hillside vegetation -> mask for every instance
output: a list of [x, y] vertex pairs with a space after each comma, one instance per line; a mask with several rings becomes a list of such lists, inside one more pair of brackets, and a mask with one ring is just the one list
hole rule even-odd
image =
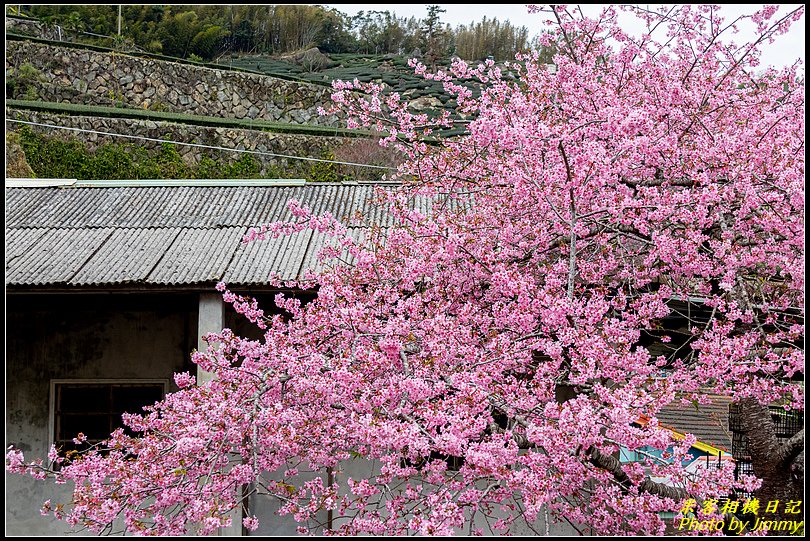
[[[420, 19], [400, 17], [390, 11], [362, 11], [352, 17], [336, 9], [313, 5], [239, 5], [235, 6], [175, 5], [170, 6], [144, 5], [121, 6], [121, 32], [118, 36], [118, 5], [32, 5], [23, 10], [23, 14], [37, 18], [50, 27], [58, 27], [84, 41], [128, 41], [133, 45], [147, 51], [185, 58], [191, 56], [210, 61], [226, 53], [278, 55], [315, 47], [326, 53], [423, 55], [430, 64], [456, 55], [467, 60], [482, 60], [490, 56], [499, 61], [513, 59], [515, 53], [529, 49], [534, 43], [526, 26], [516, 26], [507, 21], [486, 18], [453, 28], [441, 20], [444, 10], [435, 5], [427, 6], [425, 16]], [[16, 6], [7, 6], [7, 12], [16, 10]]]
[[[366, 11], [352, 17], [333, 9], [316, 6], [121, 6], [121, 35], [118, 34], [118, 6], [51, 5], [47, 6], [7, 6], [7, 38], [109, 54], [139, 57], [146, 61], [213, 68], [227, 72], [246, 72], [326, 86], [336, 79], [381, 83], [410, 103], [412, 110], [433, 115], [449, 110], [457, 120], [455, 100], [443, 90], [442, 84], [415, 75], [407, 60], [414, 57], [434, 68], [445, 66], [457, 55], [471, 60], [496, 59], [499, 63], [532, 46], [527, 29], [489, 18], [453, 29], [441, 21], [442, 9], [429, 5], [425, 18], [400, 18], [388, 11]], [[50, 64], [34, 67], [31, 60], [13, 62], [9, 69], [7, 60], [7, 109], [96, 118], [117, 118], [247, 130], [313, 136], [367, 137], [371, 134], [314, 126], [291, 110], [272, 123], [253, 113], [250, 118], [226, 118], [217, 111], [204, 113], [205, 108], [169, 109], [165, 99], [142, 103], [123, 98], [125, 75], [111, 74], [111, 80], [94, 91], [92, 78]], [[127, 142], [92, 148], [64, 131], [54, 130], [46, 135], [28, 130], [11, 136], [19, 144], [36, 176], [83, 178], [148, 178], [255, 177], [261, 174], [248, 155], [210, 158], [191, 165], [178, 160], [169, 147], [145, 150]], [[314, 164], [291, 169], [262, 169], [262, 176], [269, 172], [276, 177], [303, 176], [311, 180], [348, 180], [352, 178], [380, 178], [379, 171]], [[364, 158], [372, 159], [368, 150], [358, 153], [359, 143], [325, 151], [312, 157], [362, 162]], [[437, 135], [447, 137], [463, 133], [465, 123]], [[374, 158], [375, 162], [397, 165], [387, 156]], [[471, 80], [467, 85], [475, 96], [481, 91]], [[65, 98], [65, 88], [77, 96]], [[171, 90], [171, 81], [159, 81]], [[48, 90], [61, 84], [59, 93]], [[109, 96], [98, 92], [109, 87]]]

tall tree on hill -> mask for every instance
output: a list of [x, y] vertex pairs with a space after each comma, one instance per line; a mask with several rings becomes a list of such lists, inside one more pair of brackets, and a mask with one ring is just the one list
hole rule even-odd
[[[468, 119], [468, 135], [435, 143], [434, 130], [454, 125], [449, 114], [434, 118], [418, 114], [380, 85], [336, 81], [334, 99], [349, 114], [351, 127], [374, 127], [409, 158], [399, 169], [400, 189], [378, 193], [390, 215], [375, 215], [364, 236], [330, 215], [319, 216], [291, 201], [292, 222], [270, 224], [249, 232], [250, 241], [310, 229], [335, 240], [323, 252], [325, 270], [283, 287], [316, 288], [318, 297], [308, 304], [280, 294], [274, 302], [288, 314], [267, 317], [257, 304], [218, 285], [226, 300], [263, 330], [263, 340], [242, 339], [227, 329], [208, 336], [210, 347], [192, 357], [214, 380], [199, 386], [188, 372], [175, 377], [180, 390], [143, 414], [124, 416], [137, 437], [118, 429], [101, 448], [65, 457], [52, 448], [48, 463], [26, 462], [20, 450], [8, 451], [9, 471], [76, 483], [67, 507], [44, 506], [71, 524], [108, 532], [119, 524], [134, 533], [181, 534], [197, 523], [204, 534], [230, 523], [229, 512], [258, 491], [280, 501], [280, 510], [311, 530], [343, 534], [444, 534], [533, 527], [546, 515], [584, 533], [661, 535], [666, 528], [660, 513], [681, 511], [690, 498], [700, 503], [699, 519], [720, 519], [711, 503], [743, 490], [795, 505], [802, 495], [804, 432], [778, 443], [763, 411], [774, 401], [790, 411], [804, 411], [804, 82], [797, 66], [760, 69], [760, 46], [788, 30], [804, 13], [803, 6], [782, 16], [774, 6], [728, 22], [714, 6], [672, 6], [661, 11], [627, 7], [650, 31], [637, 37], [622, 30], [617, 7], [607, 6], [596, 20], [556, 5], [538, 10], [556, 23], [540, 44], [559, 48], [553, 73], [533, 54], [522, 56], [518, 80], [507, 80], [491, 60], [473, 68], [460, 60], [435, 75], [418, 63], [416, 71], [443, 83]], [[660, 409], [675, 402], [704, 406], [717, 393], [742, 405], [756, 476], [735, 479], [731, 460], [695, 476], [687, 466], [694, 435], [677, 438], [657, 425]], [[759, 36], [749, 43], [730, 45], [725, 36], [740, 21], [752, 21]], [[613, 456], [622, 448], [640, 452], [642, 462], [622, 463]], [[685, 334], [660, 328], [665, 317], [682, 320]], [[485, 85], [478, 98], [459, 82], [472, 79]], [[674, 348], [653, 354], [650, 336]], [[244, 527], [257, 528], [256, 516], [246, 516]]]
[[435, 70], [437, 60], [444, 58], [446, 54], [448, 33], [441, 22], [441, 14], [447, 12], [438, 5], [429, 5], [427, 8], [427, 16], [421, 21], [421, 28], [424, 41], [425, 55], [425, 59], [434, 70]]
[[191, 52], [206, 60], [210, 60], [223, 51], [226, 46], [226, 39], [230, 36], [230, 32], [221, 26], [215, 25], [206, 25], [203, 29], [198, 32], [192, 39], [190, 46]]
[[162, 52], [165, 54], [182, 58], [190, 54], [191, 50], [192, 41], [197, 34], [202, 30], [197, 14], [191, 10], [187, 11], [175, 12], [167, 10], [162, 21], [158, 27], [156, 33], [158, 38], [162, 44]]
[[358, 45], [362, 52], [374, 54], [384, 54], [391, 53], [400, 54], [404, 51], [405, 41], [407, 37], [406, 20], [397, 17], [389, 11], [360, 11], [353, 19], [354, 27], [357, 37]]
[[320, 50], [326, 53], [336, 53], [351, 52], [356, 48], [355, 39], [351, 31], [352, 25], [352, 21], [350, 17], [336, 9], [330, 8], [326, 13], [324, 20], [321, 36], [318, 42], [318, 46]]
[[508, 21], [501, 23], [497, 18], [491, 19], [484, 18], [479, 22], [457, 27], [454, 33], [455, 51], [457, 56], [466, 60], [483, 60], [491, 55], [498, 61], [513, 60], [516, 53], [528, 51], [528, 30], [525, 26], [515, 27]]

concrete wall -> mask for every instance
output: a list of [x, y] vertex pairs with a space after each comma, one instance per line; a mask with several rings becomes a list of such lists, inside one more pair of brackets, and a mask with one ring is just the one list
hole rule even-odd
[[[25, 452], [27, 458], [45, 458], [50, 440], [48, 431], [50, 379], [119, 378], [144, 379], [165, 378], [171, 382], [170, 389], [174, 389], [172, 373], [193, 369], [189, 362], [191, 349], [196, 346], [197, 295], [173, 295], [170, 301], [154, 295], [21, 295], [11, 294], [6, 297], [6, 448], [12, 444]], [[70, 530], [66, 523], [40, 516], [39, 510], [44, 500], [69, 501], [70, 488], [22, 476], [6, 474], [6, 535], [33, 535], [60, 534]]]
[[[264, 495], [251, 497], [249, 514], [257, 516], [260, 524], [258, 529], [249, 535], [266, 536], [290, 536], [297, 535], [296, 527], [300, 526], [291, 515], [278, 516], [276, 513], [281, 506], [278, 499]], [[370, 479], [379, 474], [381, 462], [362, 459], [354, 459], [340, 463], [333, 473], [333, 478], [341, 487], [340, 495], [347, 494], [346, 484], [348, 478], [359, 480], [365, 478]], [[531, 526], [523, 520], [517, 519], [510, 530], [511, 535], [523, 536], [544, 535], [547, 530], [550, 535], [563, 535], [568, 536], [579, 535], [575, 529], [565, 522], [556, 522], [550, 517], [547, 529], [545, 516], [541, 515]], [[299, 485], [316, 477], [321, 477], [326, 485], [326, 470], [316, 473], [305, 471], [307, 466], [302, 463], [295, 484]], [[485, 535], [494, 535], [489, 530], [487, 520], [479, 513], [474, 520], [473, 529], [482, 529]], [[339, 517], [336, 512], [333, 519], [333, 527], [338, 528], [350, 519]], [[318, 512], [317, 520], [326, 525], [327, 520], [326, 511]], [[457, 530], [455, 535], [468, 535], [469, 529]], [[265, 481], [281, 479], [280, 477], [264, 475]], [[493, 516], [503, 516], [496, 509]], [[414, 484], [419, 484], [418, 479], [413, 479]], [[483, 490], [487, 487], [483, 484], [479, 489]], [[381, 512], [385, 515], [385, 509], [383, 505]]]
[[[25, 452], [27, 459], [44, 458], [47, 453], [50, 439], [49, 429], [50, 383], [52, 379], [149, 379], [164, 378], [170, 381], [170, 390], [176, 390], [172, 378], [173, 373], [187, 370], [195, 373], [197, 367], [190, 363], [190, 353], [198, 345], [199, 294], [12, 294], [7, 295], [6, 394], [6, 447], [12, 444]], [[6, 473], [6, 533], [12, 535], [59, 535], [71, 532], [66, 523], [39, 515], [39, 509], [45, 500], [51, 499], [53, 503], [70, 501], [70, 487]], [[250, 500], [250, 512], [260, 519], [260, 529], [252, 535], [295, 535], [298, 524], [289, 516], [280, 517], [275, 514], [280, 505], [274, 498], [258, 495]], [[363, 460], [352, 460], [341, 463], [335, 475], [343, 486], [347, 477], [359, 479], [379, 473], [379, 464]], [[259, 339], [262, 333], [227, 305], [221, 321], [239, 335]], [[559, 535], [570, 535], [576, 533], [569, 525], [549, 524], [549, 533]], [[268, 313], [273, 313], [272, 294], [257, 297]], [[519, 535], [533, 535], [532, 531], [526, 524], [516, 524], [513, 533]], [[545, 532], [546, 528], [542, 518], [533, 527], [536, 532]], [[301, 473], [302, 482], [323, 473]], [[232, 534], [238, 531], [237, 527], [222, 534]], [[482, 522], [475, 527], [486, 527]]]
[[[173, 293], [33, 294], [11, 293], [6, 295], [6, 448], [11, 445], [24, 451], [27, 461], [47, 456], [51, 436], [49, 432], [50, 384], [52, 379], [165, 379], [169, 381], [169, 391], [177, 390], [173, 380], [173, 373], [184, 371], [196, 373], [197, 367], [190, 362], [191, 351], [198, 347], [200, 294], [194, 293]], [[39, 515], [40, 506], [49, 498], [53, 503], [70, 501], [71, 487], [55, 485], [52, 481], [39, 481], [23, 476], [6, 474], [6, 535], [60, 535], [71, 531], [66, 523]], [[224, 311], [224, 324], [240, 335], [258, 339], [263, 334], [228, 304]], [[268, 313], [274, 313], [271, 294], [258, 296]], [[272, 515], [265, 523], [274, 521]]]
[[[120, 53], [106, 53], [21, 41], [6, 41], [6, 72], [27, 64], [42, 72], [41, 80], [31, 82], [39, 100], [89, 105], [122, 106], [240, 119], [253, 118], [271, 121], [339, 126], [336, 115], [320, 116], [317, 108], [331, 104], [331, 88], [323, 86], [242, 72], [225, 71], [174, 62], [139, 58]], [[22, 99], [23, 95], [10, 97]]]

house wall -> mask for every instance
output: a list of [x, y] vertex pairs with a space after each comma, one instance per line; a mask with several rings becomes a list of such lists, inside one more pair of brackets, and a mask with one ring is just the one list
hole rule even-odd
[[[9, 294], [6, 299], [6, 447], [12, 445], [24, 451], [27, 459], [44, 458], [50, 443], [49, 424], [50, 380], [55, 379], [145, 379], [164, 378], [170, 381], [170, 390], [174, 389], [172, 373], [194, 369], [189, 361], [192, 348], [196, 346], [197, 295], [90, 294], [44, 295]], [[45, 500], [51, 499], [53, 503], [69, 501], [70, 488], [18, 475], [6, 475], [6, 535], [36, 535], [61, 534], [70, 530], [66, 523], [40, 516], [39, 509]]]
[[[149, 379], [164, 378], [170, 381], [170, 390], [176, 390], [172, 378], [173, 373], [187, 370], [195, 373], [196, 367], [190, 363], [190, 352], [198, 345], [199, 294], [12, 294], [6, 296], [7, 335], [6, 354], [6, 447], [13, 445], [24, 452], [27, 460], [45, 457], [50, 443], [49, 424], [50, 383], [52, 379]], [[60, 535], [71, 532], [66, 523], [39, 515], [40, 506], [49, 498], [54, 504], [69, 501], [72, 488], [23, 476], [6, 474], [6, 533], [12, 535]], [[298, 524], [289, 516], [277, 516], [278, 502], [267, 496], [251, 497], [250, 512], [260, 519], [260, 529], [252, 535], [295, 535]], [[379, 464], [363, 460], [351, 460], [341, 464], [338, 469], [339, 481], [344, 485], [347, 476], [358, 479], [379, 473]], [[223, 323], [240, 335], [258, 339], [262, 333], [226, 305]], [[569, 525], [549, 524], [549, 533], [559, 535], [569, 535], [577, 533]], [[272, 314], [272, 295], [259, 295], [260, 304]], [[532, 530], [524, 524], [515, 526], [513, 534], [532, 535]], [[546, 532], [542, 516], [533, 527], [536, 532]], [[238, 533], [237, 527], [222, 534]], [[311, 479], [315, 474], [301, 474]], [[486, 527], [483, 521], [475, 527]]]
[[[296, 529], [299, 525], [291, 515], [279, 516], [275, 514], [281, 506], [278, 499], [263, 494], [249, 499], [250, 515], [255, 515], [259, 521], [259, 528], [249, 535], [264, 536], [284, 536], [297, 535]], [[580, 535], [575, 529], [565, 522], [556, 522], [550, 516], [547, 528], [546, 519], [542, 513], [535, 522], [530, 525], [524, 521], [518, 520], [513, 524], [510, 530], [511, 535], [524, 536], [544, 535], [547, 530], [549, 535], [568, 536]], [[341, 487], [340, 496], [346, 494], [347, 477], [357, 480], [372, 477], [379, 474], [381, 465], [378, 461], [372, 461], [364, 459], [355, 459], [341, 462], [335, 469], [334, 478]], [[325, 470], [318, 475], [304, 471], [305, 466], [301, 465], [295, 484], [302, 483], [319, 476], [326, 481]], [[485, 535], [491, 535], [487, 522], [479, 513], [473, 524], [473, 529], [481, 529]], [[345, 523], [346, 519], [339, 518], [335, 512], [333, 527], [336, 528]], [[327, 520], [326, 512], [322, 511], [318, 515], [318, 520], [325, 524]], [[468, 535], [469, 529], [457, 530], [455, 535]], [[277, 479], [281, 477], [266, 475], [262, 478], [266, 481]], [[495, 517], [505, 516], [496, 509], [492, 512]], [[579, 525], [580, 529], [587, 533], [587, 528]], [[414, 484], [419, 484], [418, 479], [414, 479]], [[385, 507], [380, 511], [385, 516]], [[490, 519], [489, 524], [495, 521]], [[484, 490], [483, 484], [480, 489]]]

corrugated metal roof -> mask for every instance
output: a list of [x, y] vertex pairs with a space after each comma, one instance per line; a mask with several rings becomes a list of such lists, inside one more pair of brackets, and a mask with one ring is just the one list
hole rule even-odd
[[[75, 288], [135, 285], [139, 287], [161, 287], [206, 285], [222, 280], [232, 285], [261, 286], [272, 274], [289, 281], [301, 277], [306, 269], [322, 267], [315, 256], [328, 241], [324, 236], [306, 231], [287, 237], [245, 244], [241, 242], [248, 228], [275, 221], [292, 219], [287, 207], [289, 199], [296, 199], [317, 214], [330, 213], [347, 225], [362, 217], [355, 225], [391, 226], [392, 219], [376, 195], [376, 189], [391, 190], [392, 186], [355, 184], [259, 185], [153, 186], [131, 185], [92, 187], [78, 183], [73, 186], [6, 188], [6, 285], [15, 288]], [[419, 202], [416, 207], [427, 207], [427, 203]], [[353, 230], [359, 239], [363, 233]]]
[[146, 280], [149, 283], [167, 285], [193, 284], [220, 281], [245, 232], [244, 228], [233, 227], [220, 229], [209, 228], [201, 229], [172, 229], [176, 234], [176, 238], [166, 251], [158, 264]]
[[[328, 247], [333, 248], [340, 248], [339, 240], [332, 236], [317, 232], [314, 233], [309, 247], [302, 262], [301, 269], [309, 269], [320, 272], [329, 267], [345, 263], [350, 265], [354, 263], [354, 258], [346, 249], [340, 249], [340, 259], [319, 260], [319, 256], [324, 249]], [[365, 243], [370, 235], [370, 229], [366, 228], [351, 228], [348, 232], [355, 242], [359, 244]]]
[[274, 276], [281, 279], [288, 280], [298, 278], [306, 252], [309, 248], [312, 230], [305, 230], [286, 236], [265, 239], [242, 244], [234, 256], [224, 279], [225, 283], [244, 283], [252, 285], [263, 283]]
[[682, 433], [690, 433], [694, 435], [696, 440], [726, 450], [730, 452], [732, 447], [731, 434], [729, 428], [729, 405], [732, 401], [727, 397], [712, 395], [712, 404], [702, 405], [683, 404], [679, 402], [674, 402], [661, 409], [657, 416], [660, 425]]
[[48, 230], [14, 259], [6, 261], [6, 285], [43, 285], [55, 283], [67, 283], [83, 267], [86, 262], [105, 242], [112, 235], [112, 228], [81, 230], [52, 228]]
[[286, 204], [291, 199], [296, 199], [317, 214], [329, 213], [342, 220], [350, 219], [357, 213], [367, 216], [371, 223], [381, 224], [385, 220], [386, 208], [378, 204], [373, 185], [321, 185], [315, 184], [298, 187], [281, 186], [277, 187], [188, 187], [62, 188], [6, 188], [6, 228], [31, 227], [193, 227], [197, 228], [251, 226], [272, 221], [292, 219]]
[[122, 228], [113, 230], [112, 234], [101, 248], [87, 260], [80, 271], [71, 279], [70, 284], [80, 286], [98, 283], [111, 284], [120, 284], [144, 282], [174, 241], [178, 233], [178, 229], [168, 229], [146, 228], [142, 229]]

